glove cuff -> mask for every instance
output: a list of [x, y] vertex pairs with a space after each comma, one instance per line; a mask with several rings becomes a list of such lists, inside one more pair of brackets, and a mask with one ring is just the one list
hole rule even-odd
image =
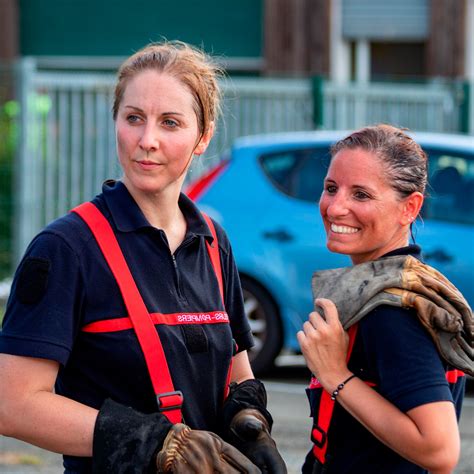
[[266, 408], [267, 404], [267, 396], [264, 384], [260, 380], [254, 379], [250, 379], [238, 384], [234, 383], [230, 385], [230, 392], [223, 406], [223, 414], [222, 418], [223, 424], [223, 433], [227, 430], [236, 414], [243, 409], [253, 409], [257, 410], [262, 414], [266, 421], [268, 426], [268, 430], [270, 433], [273, 424], [273, 420], [271, 415]]
[[108, 399], [103, 404], [98, 415], [94, 430], [93, 443], [93, 474], [102, 474], [106, 472], [113, 472], [117, 474], [136, 472], [144, 473], [149, 472], [156, 472], [155, 455], [161, 448], [165, 438], [172, 425], [170, 421], [161, 413], [144, 414]]

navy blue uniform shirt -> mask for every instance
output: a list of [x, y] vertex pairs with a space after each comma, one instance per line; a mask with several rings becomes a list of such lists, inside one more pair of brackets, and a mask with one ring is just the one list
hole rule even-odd
[[[55, 392], [98, 409], [104, 400], [109, 398], [145, 413], [156, 411], [156, 399], [142, 352], [133, 329], [93, 333], [82, 331], [85, 326], [97, 321], [127, 317], [127, 312], [116, 282], [90, 230], [78, 215], [71, 213], [53, 222], [34, 238], [17, 270], [0, 335], [0, 352], [23, 356], [49, 359], [61, 363]], [[217, 280], [205, 243], [212, 240], [212, 235], [200, 212], [184, 194], [180, 196], [179, 205], [188, 225], [184, 240], [172, 256], [164, 232], [150, 225], [122, 182], [109, 181], [104, 184], [102, 193], [93, 200], [112, 226], [138, 288], [149, 312], [169, 314], [206, 314], [213, 311], [224, 311]], [[196, 429], [216, 430], [219, 410], [222, 406], [234, 339], [240, 351], [252, 347], [252, 335], [245, 316], [239, 278], [229, 242], [223, 229], [216, 223], [224, 286], [225, 308], [231, 323], [207, 324], [157, 325], [175, 389], [182, 391], [184, 396], [183, 414], [185, 423]], [[77, 460], [66, 456], [65, 464], [77, 466]]]
[[[456, 383], [448, 384], [445, 373], [452, 368], [440, 358], [432, 338], [420, 322], [415, 311], [381, 304], [360, 320], [356, 338], [348, 366], [351, 371], [364, 381], [375, 383], [374, 389], [405, 413], [413, 408], [432, 402], [450, 401], [454, 403], [459, 418], [464, 393], [465, 377], [460, 377]], [[328, 434], [328, 445], [326, 461], [327, 474], [381, 474], [420, 474], [428, 472], [404, 459], [377, 439], [343, 408], [336, 402]], [[311, 408], [311, 414], [317, 412], [322, 389], [315, 388], [307, 390]], [[384, 256], [403, 255], [410, 254], [420, 259], [420, 247], [413, 245], [389, 253]], [[313, 473], [314, 454], [309, 451], [303, 470], [304, 474]]]

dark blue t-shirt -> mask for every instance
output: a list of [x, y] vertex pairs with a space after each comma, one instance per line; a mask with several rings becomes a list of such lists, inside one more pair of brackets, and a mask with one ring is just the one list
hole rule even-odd
[[[414, 311], [393, 306], [383, 305], [376, 308], [360, 320], [356, 337], [348, 368], [362, 380], [376, 384], [373, 388], [404, 412], [424, 404], [441, 401], [454, 401], [459, 418], [464, 393], [465, 377], [459, 377], [456, 383], [448, 384], [446, 377], [446, 371], [454, 369], [442, 361], [431, 337], [422, 325]], [[325, 465], [327, 474], [358, 474], [362, 473], [385, 474], [419, 474], [427, 472], [400, 456], [377, 439], [341, 406], [336, 402], [328, 434], [328, 446]], [[322, 388], [307, 389], [312, 411], [317, 411]], [[386, 256], [411, 254], [419, 259], [421, 250], [416, 245], [389, 253]], [[313, 472], [314, 454], [309, 452], [302, 472], [308, 474]]]
[[[23, 356], [44, 358], [60, 362], [60, 368], [55, 389], [57, 393], [98, 409], [107, 397], [145, 413], [155, 412], [157, 407], [154, 392], [142, 352], [133, 329], [101, 332], [85, 332], [83, 328], [98, 321], [125, 318], [127, 312], [116, 282], [90, 230], [78, 215], [71, 213], [51, 223], [32, 241], [15, 275], [0, 337], [0, 352]], [[104, 184], [103, 193], [92, 201], [110, 222], [149, 313], [172, 315], [179, 312], [188, 323], [194, 316], [203, 317], [212, 312], [224, 312], [217, 279], [206, 248], [206, 241], [212, 241], [212, 235], [200, 212], [186, 196], [181, 195], [179, 204], [187, 222], [187, 232], [183, 241], [172, 256], [164, 232], [150, 225], [122, 182], [109, 181]], [[234, 339], [240, 351], [252, 346], [252, 335], [245, 316], [239, 278], [228, 239], [220, 226], [216, 224], [224, 287], [225, 309], [231, 322], [213, 324], [155, 325], [163, 346], [175, 389], [184, 392], [183, 418], [194, 429], [217, 430], [220, 407], [223, 401]], [[79, 472], [87, 472], [89, 461], [65, 456], [65, 464]]]

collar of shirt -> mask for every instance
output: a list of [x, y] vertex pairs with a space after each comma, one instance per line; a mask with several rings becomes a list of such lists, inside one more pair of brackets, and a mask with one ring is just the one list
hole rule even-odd
[[378, 258], [381, 258], [402, 255], [411, 255], [419, 260], [421, 260], [421, 247], [416, 244], [410, 244], [410, 245], [393, 250], [385, 254], [381, 257]]
[[[111, 214], [111, 217], [117, 229], [122, 232], [132, 232], [144, 227], [152, 227], [122, 181], [108, 180], [104, 182], [102, 189], [105, 202]], [[198, 208], [185, 194], [181, 193], [178, 204], [187, 222], [187, 236], [194, 235], [202, 236], [211, 241], [213, 240], [211, 231]]]

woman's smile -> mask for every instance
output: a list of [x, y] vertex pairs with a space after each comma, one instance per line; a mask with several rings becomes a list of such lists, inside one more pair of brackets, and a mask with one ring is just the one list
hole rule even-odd
[[360, 231], [360, 228], [350, 226], [346, 225], [337, 225], [333, 223], [331, 223], [330, 228], [331, 232], [338, 234], [352, 234], [356, 233]]

